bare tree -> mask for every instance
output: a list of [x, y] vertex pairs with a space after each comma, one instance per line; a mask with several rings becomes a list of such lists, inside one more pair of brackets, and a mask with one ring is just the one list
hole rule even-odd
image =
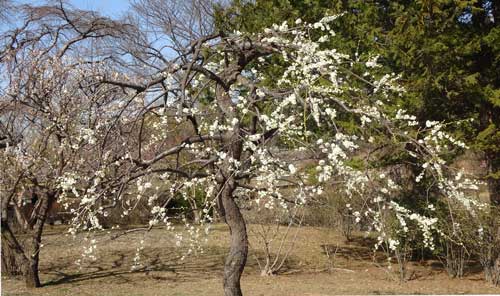
[[[275, 275], [281, 272], [284, 267], [287, 260], [294, 251], [298, 233], [303, 221], [303, 212], [301, 207], [294, 207], [291, 209], [287, 209], [284, 213], [271, 215], [273, 221], [251, 221], [256, 224], [254, 228], [250, 228], [250, 233], [253, 234], [257, 242], [252, 248], [256, 251], [260, 249], [264, 254], [261, 258], [258, 254], [254, 254], [260, 269], [262, 276], [268, 276]], [[257, 215], [262, 215], [267, 209], [260, 209]]]
[[[0, 51], [1, 66], [5, 73], [7, 85], [2, 85], [0, 124], [2, 136], [2, 159], [4, 169], [2, 173], [2, 247], [3, 251], [13, 253], [16, 261], [5, 265], [16, 269], [21, 267], [27, 287], [37, 287], [41, 285], [38, 273], [39, 256], [43, 229], [49, 210], [56, 201], [60, 192], [59, 177], [78, 166], [77, 155], [81, 156], [83, 152], [78, 143], [73, 142], [81, 122], [86, 120], [85, 115], [81, 113], [83, 107], [98, 103], [98, 92], [91, 89], [81, 90], [81, 86], [89, 82], [78, 72], [88, 63], [81, 55], [91, 57], [83, 48], [88, 40], [112, 36], [117, 27], [94, 13], [66, 10], [61, 1], [59, 5], [37, 7], [26, 5], [20, 8], [23, 21], [22, 27], [6, 31], [2, 36], [3, 47]], [[13, 219], [8, 208], [13, 208], [20, 223], [20, 232], [27, 234], [19, 237], [8, 223]], [[23, 195], [24, 191], [29, 192], [33, 204], [27, 212], [22, 209], [25, 202]]]
[[14, 11], [15, 7], [11, 1], [9, 0], [0, 0], [0, 24], [7, 24], [12, 21], [11, 20], [10, 14]]

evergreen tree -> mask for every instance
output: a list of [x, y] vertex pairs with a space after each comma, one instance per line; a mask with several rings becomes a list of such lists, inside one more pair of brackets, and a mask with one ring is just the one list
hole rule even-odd
[[407, 93], [399, 104], [417, 114], [423, 128], [427, 120], [457, 121], [471, 118], [473, 123], [461, 124], [455, 133], [466, 140], [484, 159], [488, 172], [486, 177], [492, 204], [500, 205], [500, 91], [499, 87], [500, 35], [499, 19], [500, 1], [441, 0], [403, 1], [330, 1], [284, 0], [249, 1], [235, 0], [230, 8], [219, 12], [218, 24], [220, 29], [228, 31], [236, 30], [252, 33], [276, 23], [288, 22], [291, 26], [298, 17], [307, 21], [314, 21], [326, 15], [345, 12], [344, 16], [333, 25], [338, 37], [329, 45], [342, 49], [351, 54], [380, 55], [379, 61], [388, 69], [396, 73], [402, 73]]

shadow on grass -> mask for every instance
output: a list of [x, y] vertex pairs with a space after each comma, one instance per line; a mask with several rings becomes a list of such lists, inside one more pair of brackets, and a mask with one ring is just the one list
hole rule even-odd
[[[386, 254], [380, 251], [374, 253], [373, 248], [376, 243], [376, 239], [371, 237], [355, 236], [346, 245], [326, 244], [320, 245], [323, 254], [327, 255], [327, 251], [330, 256], [334, 255], [350, 260], [374, 261], [379, 263], [384, 262], [387, 260]], [[431, 255], [424, 259], [419, 259], [413, 258], [408, 261], [415, 265], [430, 268], [432, 271], [447, 272], [444, 260], [439, 260], [435, 255]], [[464, 271], [464, 277], [472, 275], [477, 275], [483, 273], [483, 268], [477, 259], [478, 258], [471, 258], [465, 262]]]
[[342, 257], [348, 260], [373, 261], [374, 260], [378, 262], [386, 260], [385, 254], [378, 252], [374, 252], [373, 249], [376, 243], [376, 239], [369, 237], [357, 236], [353, 236], [347, 244], [324, 244], [320, 245], [323, 254], [331, 256], [335, 255], [336, 256]]
[[[480, 263], [477, 259], [470, 259], [465, 262], [464, 267], [464, 272], [463, 276], [465, 277], [467, 276], [483, 274], [484, 272], [483, 266]], [[438, 259], [433, 259], [435, 260], [430, 260], [422, 262], [418, 262], [418, 264], [425, 267], [430, 267], [432, 271], [433, 270], [438, 271], [447, 271], [446, 268], [446, 262], [437, 260]], [[483, 280], [481, 277], [479, 280]], [[474, 280], [476, 279], [472, 279], [470, 280]]]
[[[45, 282], [43, 286], [54, 286], [62, 284], [72, 284], [92, 280], [110, 278], [117, 282], [129, 283], [135, 280], [145, 280], [134, 277], [132, 275], [142, 274], [154, 280], [167, 280], [171, 282], [188, 282], [202, 278], [207, 279], [217, 277], [221, 277], [223, 273], [224, 259], [227, 252], [227, 248], [215, 246], [205, 246], [203, 254], [194, 255], [190, 255], [183, 258], [182, 252], [175, 248], [146, 248], [141, 251], [140, 264], [138, 268], [131, 269], [134, 253], [122, 251], [108, 251], [100, 255], [103, 260], [98, 261], [80, 271], [71, 272], [74, 267], [74, 263], [70, 261], [60, 262], [55, 262], [48, 267], [43, 269], [42, 272], [54, 276], [54, 279]], [[259, 268], [257, 262], [249, 257], [246, 267], [246, 271], [253, 271]], [[293, 268], [294, 260], [289, 257], [289, 263], [285, 263], [283, 267], [284, 272]]]
[[[133, 276], [140, 274], [154, 280], [163, 280], [171, 282], [191, 282], [202, 279], [210, 279], [216, 277], [222, 277], [223, 273], [224, 260], [228, 249], [223, 247], [213, 246], [206, 246], [203, 254], [186, 256], [185, 259], [180, 251], [174, 248], [146, 248], [141, 251], [140, 268], [131, 269], [133, 253], [121, 251], [108, 251], [101, 255], [103, 259], [87, 267], [81, 272], [71, 270], [74, 265], [72, 261], [56, 262], [49, 267], [43, 269], [43, 273], [53, 275], [54, 279], [45, 282], [43, 286], [55, 286], [63, 284], [74, 284], [87, 281], [103, 279], [111, 279], [116, 283], [128, 283], [145, 279]], [[255, 252], [249, 256], [245, 269], [248, 273], [260, 270], [254, 255], [262, 257], [264, 253]], [[285, 274], [293, 271], [299, 260], [289, 255], [279, 274]]]
[[129, 275], [138, 274], [142, 274], [150, 276], [154, 279], [167, 279], [175, 282], [192, 280], [193, 278], [208, 277], [214, 277], [214, 270], [222, 272], [223, 261], [226, 249], [215, 247], [206, 247], [205, 254], [195, 255], [190, 255], [184, 259], [182, 254], [179, 250], [172, 248], [168, 249], [150, 248], [146, 248], [141, 251], [140, 264], [137, 268], [132, 269], [133, 263], [132, 259], [135, 254], [129, 252], [117, 251], [108, 251], [101, 255], [102, 260], [94, 263], [81, 272], [71, 272], [74, 263], [70, 261], [62, 262], [57, 262], [44, 269], [42, 273], [54, 275], [55, 279], [47, 281], [43, 286], [51, 286], [68, 283], [74, 283], [96, 279], [109, 278], [113, 278], [118, 281], [130, 282], [134, 279]]

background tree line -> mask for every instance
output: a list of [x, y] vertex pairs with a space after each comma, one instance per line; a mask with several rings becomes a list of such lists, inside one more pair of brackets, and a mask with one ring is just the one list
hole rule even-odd
[[340, 21], [332, 25], [339, 36], [326, 46], [343, 49], [354, 56], [359, 54], [379, 56], [379, 62], [385, 67], [385, 71], [401, 74], [406, 93], [400, 104], [415, 113], [421, 125], [425, 125], [425, 120], [443, 120], [454, 121], [472, 118], [473, 122], [456, 130], [456, 134], [468, 142], [486, 163], [487, 173], [483, 178], [487, 181], [492, 203], [500, 205], [500, 91], [499, 87], [500, 71], [500, 1], [449, 1], [445, 0], [431, 1], [305, 1], [284, 0], [258, 1], [233, 1], [230, 8], [220, 8], [216, 22], [221, 30], [233, 31], [257, 32], [275, 23], [292, 22], [299, 18], [309, 22], [328, 14], [345, 13]]

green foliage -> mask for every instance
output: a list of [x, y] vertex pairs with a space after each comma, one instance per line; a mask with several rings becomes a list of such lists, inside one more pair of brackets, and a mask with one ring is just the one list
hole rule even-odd
[[[261, 0], [252, 1], [234, 0], [230, 15], [226, 13], [221, 30], [229, 32], [237, 30], [244, 34], [255, 33], [266, 27], [285, 22], [292, 28], [298, 18], [311, 23], [317, 21], [326, 15], [345, 13], [339, 20], [330, 24], [337, 36], [321, 46], [338, 49], [356, 59], [378, 56], [378, 61], [382, 66], [379, 73], [400, 73], [406, 92], [402, 97], [394, 98], [390, 105], [394, 112], [399, 109], [405, 109], [416, 115], [421, 127], [426, 129], [426, 121], [461, 122], [448, 127], [454, 129], [454, 136], [465, 141], [485, 158], [488, 165], [488, 186], [500, 188], [500, 170], [500, 25], [500, 3], [496, 1], [474, 0], [363, 1]], [[436, 254], [444, 257], [448, 264], [456, 252], [473, 251], [482, 256], [480, 249], [494, 248], [490, 241], [479, 247], [477, 240], [478, 230], [495, 233], [497, 227], [486, 231], [487, 218], [482, 222], [458, 206], [449, 204], [445, 199], [436, 210], [428, 208], [426, 201], [440, 199], [431, 181], [425, 178], [418, 183], [413, 182], [421, 170], [412, 159], [375, 138], [372, 145], [383, 150], [384, 156], [376, 163], [367, 163], [361, 159], [356, 159], [348, 164], [356, 168], [381, 169], [404, 165], [406, 175], [398, 183], [403, 190], [397, 198], [399, 204], [419, 215], [440, 217], [441, 228], [446, 230], [443, 236], [436, 237]], [[388, 231], [395, 231], [401, 243], [399, 248], [424, 249], [415, 224], [409, 223], [409, 233], [401, 232], [399, 221], [393, 217], [387, 217], [394, 222]], [[337, 129], [348, 132], [359, 131], [361, 125], [351, 116], [338, 110]], [[277, 73], [281, 73], [284, 61], [272, 60], [267, 69], [258, 69], [265, 73], [264, 84], [273, 84]], [[365, 70], [362, 66], [344, 74], [362, 76]], [[313, 171], [307, 173], [312, 184], [316, 179]], [[461, 151], [450, 151], [449, 161]], [[312, 139], [323, 134], [323, 130], [316, 130]], [[500, 197], [493, 194], [490, 198], [500, 204]], [[342, 98], [348, 101], [356, 98]]]
[[[224, 15], [222, 30], [255, 33], [265, 27], [286, 22], [292, 27], [297, 18], [310, 22], [316, 21], [327, 15], [347, 12], [339, 21], [331, 23], [337, 35], [328, 45], [355, 56], [380, 56], [379, 60], [383, 65], [382, 72], [401, 73], [407, 91], [405, 96], [394, 102], [394, 107], [411, 110], [424, 127], [426, 120], [456, 121], [470, 118], [474, 119], [474, 124], [456, 126], [455, 133], [478, 151], [487, 153], [487, 162], [499, 164], [500, 140], [498, 129], [500, 122], [500, 91], [499, 87], [500, 67], [500, 32], [498, 11], [500, 4], [496, 1], [446, 0], [426, 1], [355, 1], [265, 0], [247, 1], [234, 0], [230, 12]], [[358, 125], [347, 116], [340, 115], [340, 129], [354, 130]], [[266, 70], [270, 79], [266, 83], [273, 83], [274, 74], [279, 71], [280, 61], [272, 61], [270, 68]], [[490, 176], [499, 174], [500, 166], [490, 164]]]

